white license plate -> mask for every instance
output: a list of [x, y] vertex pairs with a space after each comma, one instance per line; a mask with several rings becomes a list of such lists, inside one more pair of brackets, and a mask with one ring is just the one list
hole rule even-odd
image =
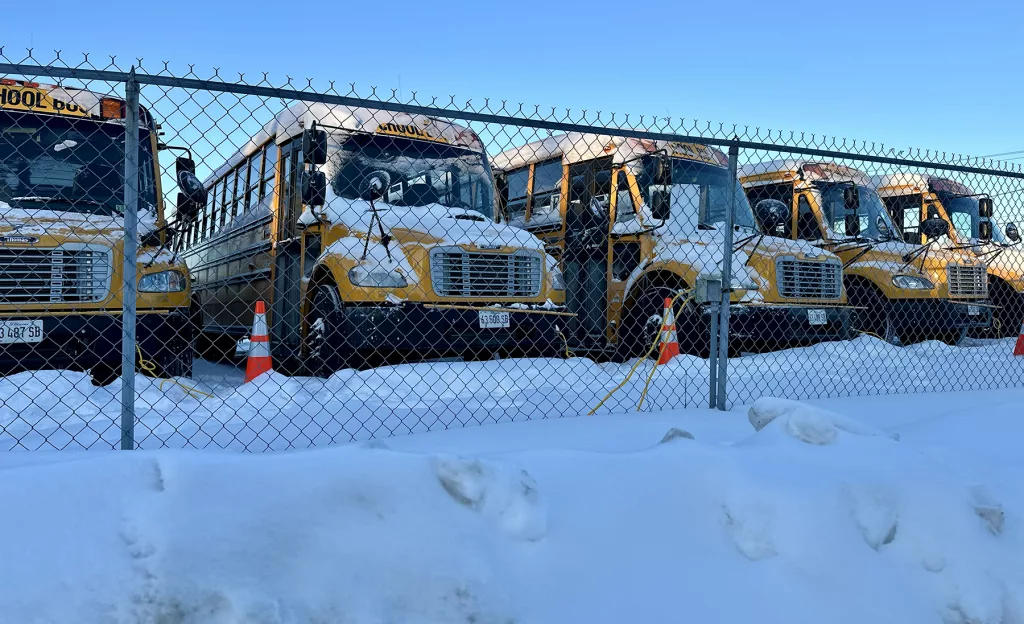
[[827, 313], [825, 310], [815, 309], [807, 310], [807, 317], [810, 325], [823, 325], [827, 324]]
[[981, 307], [976, 305], [968, 305], [967, 307], [969, 316], [977, 316], [981, 315]]
[[42, 341], [43, 337], [43, 320], [16, 320], [4, 321], [0, 320], [0, 344], [31, 343], [37, 343]]
[[510, 313], [502, 311], [488, 311], [482, 310], [478, 312], [479, 318], [479, 325], [481, 329], [502, 328], [510, 328]]

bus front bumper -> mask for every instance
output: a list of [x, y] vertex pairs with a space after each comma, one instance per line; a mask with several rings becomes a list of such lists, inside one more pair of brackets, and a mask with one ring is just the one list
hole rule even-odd
[[[0, 344], [0, 374], [11, 374], [27, 370], [61, 369], [86, 370], [99, 363], [117, 366], [121, 361], [122, 329], [121, 316], [108, 314], [47, 316], [26, 314], [0, 317], [0, 321], [19, 320], [43, 320], [43, 340], [35, 343]], [[137, 317], [136, 330], [137, 343], [146, 358], [158, 358], [165, 354], [182, 352], [191, 347], [191, 326], [188, 308], [182, 308], [160, 313], [140, 312]]]
[[[852, 330], [851, 309], [847, 307], [828, 307], [777, 305], [770, 304], [753, 306], [733, 303], [730, 307], [729, 333], [731, 339], [735, 339], [748, 346], [767, 346], [809, 342], [850, 339]], [[709, 309], [704, 316], [710, 320]]]
[[[414, 351], [424, 353], [460, 353], [466, 350], [475, 349], [521, 353], [547, 353], [562, 343], [558, 331], [564, 332], [569, 316], [548, 311], [492, 307], [488, 308], [407, 302], [394, 306], [356, 306], [343, 308], [341, 334], [347, 337], [349, 349], [363, 353], [372, 352]], [[508, 327], [482, 327], [495, 318], [484, 319], [480, 313], [485, 310], [508, 313]]]
[[888, 301], [888, 312], [896, 330], [903, 332], [915, 332], [928, 335], [965, 329], [986, 328], [992, 324], [992, 309], [987, 301], [965, 301], [942, 299], [899, 299]]

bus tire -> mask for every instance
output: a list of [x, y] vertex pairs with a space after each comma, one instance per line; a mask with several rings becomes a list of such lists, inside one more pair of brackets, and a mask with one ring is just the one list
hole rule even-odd
[[1017, 337], [1024, 322], [1024, 295], [1019, 293], [1006, 283], [1000, 280], [992, 280], [990, 287], [990, 298], [994, 306], [991, 334], [998, 338]]
[[341, 315], [343, 306], [336, 286], [330, 281], [320, 283], [314, 288], [307, 318], [307, 332], [304, 338], [308, 370], [313, 375], [326, 378], [338, 371], [351, 365], [353, 359], [341, 330]]
[[119, 378], [120, 374], [120, 367], [106, 362], [98, 362], [90, 368], [89, 372], [92, 384], [97, 387], [101, 387], [109, 385]]
[[[618, 344], [618, 358], [623, 359], [642, 356], [650, 351], [653, 358], [658, 358], [658, 349], [651, 350], [652, 343], [658, 339], [665, 298], [674, 298], [677, 292], [666, 286], [655, 286], [645, 290], [627, 310], [624, 316]], [[696, 308], [690, 304], [682, 305], [682, 301], [677, 301], [674, 307], [677, 335], [681, 352], [706, 357], [709, 350], [709, 337], [706, 331], [701, 331], [703, 324]]]
[[850, 304], [854, 307], [852, 322], [854, 333], [865, 333], [880, 338], [893, 345], [902, 346], [903, 340], [896, 328], [883, 295], [873, 284], [860, 280], [855, 280], [847, 284], [847, 291]]
[[234, 362], [235, 357], [238, 346], [238, 340], [232, 336], [225, 334], [214, 334], [202, 333], [197, 337], [195, 350], [199, 357], [208, 361], [216, 363], [230, 363]]

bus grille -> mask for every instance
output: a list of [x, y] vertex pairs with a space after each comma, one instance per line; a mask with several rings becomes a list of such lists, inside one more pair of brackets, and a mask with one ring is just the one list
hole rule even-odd
[[0, 304], [92, 303], [104, 300], [107, 296], [111, 271], [110, 253], [107, 247], [80, 245], [46, 249], [0, 247]]
[[987, 269], [982, 266], [968, 266], [949, 264], [947, 268], [947, 276], [950, 296], [969, 297], [976, 297], [983, 298], [987, 296]]
[[836, 260], [829, 260], [824, 262], [799, 260], [791, 257], [778, 258], [776, 265], [777, 273], [777, 286], [780, 297], [798, 299], [837, 299], [841, 297], [842, 289], [842, 266]]
[[431, 250], [431, 277], [434, 291], [438, 296], [453, 297], [537, 297], [541, 292], [543, 258], [540, 253], [520, 250], [510, 254], [466, 251], [458, 247], [442, 247]]

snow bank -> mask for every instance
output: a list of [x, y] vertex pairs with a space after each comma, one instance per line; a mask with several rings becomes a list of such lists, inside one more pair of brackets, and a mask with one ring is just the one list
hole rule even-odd
[[[551, 446], [548, 435], [534, 446], [508, 451], [542, 423], [516, 423], [490, 428], [404, 437], [399, 451], [376, 444], [261, 456], [170, 451], [99, 454], [8, 454], [0, 465], [0, 496], [11, 503], [1, 516], [0, 620], [15, 622], [397, 622], [560, 623], [567, 619], [590, 622], [666, 622], [684, 619], [714, 622], [928, 622], [1008, 624], [1024, 618], [1024, 531], [1024, 464], [994, 463], [984, 455], [848, 432], [874, 430], [847, 413], [838, 443], [820, 446], [769, 434], [800, 410], [837, 423], [815, 407], [767, 401], [757, 413], [778, 413], [766, 427], [725, 444], [686, 439], [658, 445], [659, 434], [635, 418], [570, 420], [559, 422], [579, 445], [575, 451]], [[982, 401], [975, 408], [1012, 424], [1018, 411]], [[632, 450], [607, 450], [621, 443], [623, 422], [643, 433]], [[743, 414], [705, 413], [716, 421], [743, 420]], [[993, 427], [974, 435], [999, 438], [1011, 429]], [[453, 453], [435, 453], [446, 440]], [[901, 409], [872, 415], [896, 418]], [[974, 427], [970, 413], [960, 423]]]

